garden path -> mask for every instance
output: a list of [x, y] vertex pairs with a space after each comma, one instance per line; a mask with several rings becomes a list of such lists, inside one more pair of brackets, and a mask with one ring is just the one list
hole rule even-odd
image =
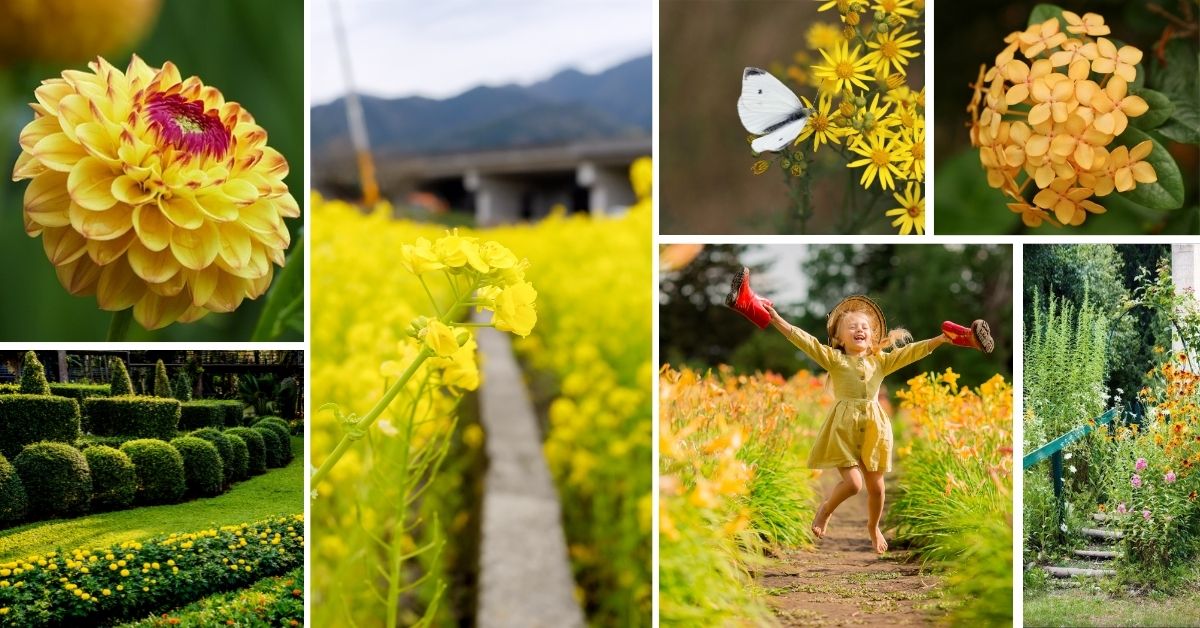
[[[894, 548], [881, 557], [875, 553], [866, 531], [866, 491], [843, 503], [833, 515], [824, 538], [816, 541], [815, 548], [791, 551], [776, 557], [757, 575], [758, 585], [766, 589], [767, 599], [778, 621], [784, 625], [825, 626], [884, 626], [933, 624], [939, 614], [940, 580], [936, 575], [921, 572], [919, 565], [909, 561], [909, 552]], [[837, 473], [823, 472], [815, 488], [825, 496], [838, 477]]]

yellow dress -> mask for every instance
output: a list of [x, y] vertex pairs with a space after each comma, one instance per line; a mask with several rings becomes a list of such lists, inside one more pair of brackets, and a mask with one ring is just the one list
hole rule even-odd
[[935, 347], [934, 339], [911, 343], [899, 349], [863, 357], [851, 356], [819, 342], [815, 337], [793, 326], [785, 336], [827, 371], [834, 390], [835, 404], [820, 429], [807, 462], [808, 468], [838, 468], [862, 465], [868, 471], [891, 471], [892, 433], [889, 417], [877, 401], [880, 384], [885, 376], [930, 354]]

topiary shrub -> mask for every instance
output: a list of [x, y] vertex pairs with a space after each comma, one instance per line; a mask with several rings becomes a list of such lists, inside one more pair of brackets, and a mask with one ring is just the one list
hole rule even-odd
[[167, 370], [162, 360], [160, 359], [156, 361], [155, 369], [155, 373], [153, 390], [154, 396], [167, 398], [172, 396], [173, 392]]
[[219, 428], [224, 426], [225, 416], [225, 408], [217, 402], [205, 400], [183, 402], [181, 406], [181, 412], [178, 427], [179, 431], [188, 431], [206, 428]]
[[268, 427], [252, 427], [251, 429], [257, 431], [262, 436], [264, 443], [264, 450], [267, 468], [279, 468], [285, 466], [286, 462], [283, 451], [283, 445], [277, 433], [272, 429]]
[[247, 472], [249, 476], [259, 475], [267, 471], [267, 463], [264, 440], [262, 435], [259, 431], [252, 428], [244, 428], [240, 427], [227, 429], [224, 433], [239, 437], [244, 441], [248, 451], [248, 459]]
[[20, 386], [16, 383], [0, 383], [0, 395], [18, 394]]
[[83, 403], [85, 399], [92, 397], [110, 397], [110, 385], [106, 384], [49, 383], [51, 394], [57, 396], [70, 398], [76, 400], [81, 410], [81, 431], [90, 432], [90, 428], [87, 415], [83, 411]]
[[185, 371], [180, 370], [177, 374], [175, 379], [172, 385], [173, 397], [182, 402], [187, 402], [192, 400], [192, 383], [191, 379]]
[[110, 381], [110, 392], [111, 396], [128, 396], [134, 394], [133, 385], [124, 362], [119, 358], [114, 358], [110, 366], [112, 370]]
[[245, 440], [235, 434], [223, 433], [222, 434], [229, 444], [231, 453], [230, 462], [226, 469], [228, 480], [231, 482], [243, 480], [249, 478], [249, 451]]
[[214, 444], [205, 439], [189, 436], [184, 436], [172, 440], [170, 444], [179, 452], [183, 459], [187, 486], [189, 492], [194, 495], [205, 496], [214, 496], [222, 493], [224, 469], [220, 454]]
[[94, 444], [83, 450], [92, 478], [92, 494], [91, 507], [95, 510], [114, 510], [128, 507], [133, 503], [137, 490], [137, 477], [134, 465], [128, 456], [117, 448]]
[[205, 439], [216, 447], [222, 461], [223, 473], [223, 485], [227, 486], [233, 482], [232, 468], [231, 467], [233, 453], [229, 438], [216, 429], [210, 428], [195, 430], [189, 436]]
[[24, 518], [27, 508], [27, 496], [22, 482], [15, 468], [4, 456], [0, 455], [0, 525], [18, 521]]
[[222, 406], [225, 411], [225, 427], [240, 427], [244, 425], [244, 412], [245, 404], [237, 400], [214, 400], [213, 402]]
[[76, 448], [86, 452], [87, 448], [98, 446], [104, 446], [118, 449], [126, 442], [138, 439], [138, 437], [132, 436], [105, 436], [85, 435], [73, 443]]
[[180, 417], [180, 404], [177, 400], [152, 397], [124, 396], [104, 398], [87, 398], [84, 403], [93, 434], [104, 436], [136, 436], [142, 438], [155, 438], [167, 441], [175, 436]]
[[26, 446], [12, 462], [27, 494], [29, 514], [34, 517], [48, 517], [77, 514], [86, 511], [90, 504], [92, 493], [92, 482], [87, 462], [81, 452], [67, 444], [55, 442], [40, 442]]
[[50, 395], [49, 385], [45, 376], [44, 368], [34, 351], [28, 351], [24, 354], [19, 392], [23, 394], [36, 395]]
[[281, 448], [280, 452], [282, 461], [285, 466], [292, 459], [291, 442], [291, 435], [290, 430], [286, 422], [277, 417], [267, 417], [256, 422], [252, 427], [270, 429], [274, 431], [280, 442]]
[[138, 483], [137, 502], [144, 504], [176, 503], [185, 493], [187, 488], [184, 464], [181, 454], [166, 441], [155, 439], [139, 439], [127, 442], [121, 446], [121, 451], [127, 455], [134, 465]]
[[18, 455], [26, 445], [42, 441], [72, 443], [80, 437], [80, 412], [78, 404], [73, 399], [44, 395], [17, 394], [0, 396], [0, 454], [11, 459]]

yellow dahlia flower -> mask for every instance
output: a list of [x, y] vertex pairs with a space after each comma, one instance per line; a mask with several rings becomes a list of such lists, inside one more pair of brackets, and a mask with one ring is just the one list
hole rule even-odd
[[143, 37], [155, 20], [160, 10], [161, 0], [5, 0], [0, 5], [0, 61], [9, 62], [32, 60], [77, 63], [97, 55], [126, 51]]
[[289, 167], [282, 154], [266, 145], [267, 134], [243, 108], [193, 76], [184, 80], [170, 61], [155, 70], [135, 55], [124, 73], [100, 58], [89, 64], [90, 72], [69, 70], [36, 88], [35, 118], [20, 133], [21, 153], [14, 168], [13, 180], [31, 179], [24, 198], [25, 231], [32, 237], [42, 236], [44, 248], [63, 286], [75, 296], [96, 295], [100, 309], [118, 311], [133, 307], [133, 317], [147, 330], [198, 319], [210, 312], [233, 312], [245, 298], [255, 299], [269, 288], [276, 264], [282, 268], [291, 238], [283, 218], [300, 216], [299, 207], [283, 182]]

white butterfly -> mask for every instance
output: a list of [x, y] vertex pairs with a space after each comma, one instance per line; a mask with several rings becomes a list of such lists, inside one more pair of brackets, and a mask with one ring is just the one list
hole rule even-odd
[[742, 124], [748, 132], [760, 136], [752, 142], [751, 147], [755, 152], [778, 151], [798, 137], [814, 110], [804, 106], [798, 97], [782, 82], [762, 69], [747, 66], [743, 73], [743, 90], [738, 102], [738, 111]]

